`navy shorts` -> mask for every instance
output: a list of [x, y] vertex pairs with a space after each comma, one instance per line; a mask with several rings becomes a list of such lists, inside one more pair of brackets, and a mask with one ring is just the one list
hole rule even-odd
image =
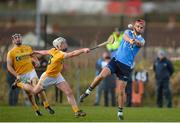
[[107, 66], [110, 70], [112, 75], [113, 74], [117, 74], [116, 75], [119, 79], [120, 80], [127, 82], [129, 81], [132, 69], [128, 66], [118, 61], [114, 58], [112, 58], [110, 62], [109, 62]]

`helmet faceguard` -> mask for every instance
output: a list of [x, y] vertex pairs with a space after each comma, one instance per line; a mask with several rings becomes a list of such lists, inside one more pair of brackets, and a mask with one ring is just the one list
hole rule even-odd
[[16, 33], [12, 35], [12, 39], [14, 43], [14, 44], [18, 45], [18, 46], [22, 44], [22, 38], [21, 34], [18, 34]]

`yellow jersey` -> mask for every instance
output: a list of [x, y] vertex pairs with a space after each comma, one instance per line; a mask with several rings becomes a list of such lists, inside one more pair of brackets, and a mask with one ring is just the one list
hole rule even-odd
[[32, 53], [33, 52], [31, 47], [30, 46], [22, 45], [21, 46], [15, 47], [10, 50], [7, 55], [11, 60], [13, 67], [18, 75], [26, 74], [27, 73], [33, 70], [34, 68], [32, 62], [31, 56], [30, 56]]
[[48, 65], [46, 71], [46, 75], [52, 77], [57, 77], [58, 73], [61, 72], [61, 71], [63, 67], [64, 56], [64, 52], [58, 50], [54, 48], [53, 48], [49, 50], [48, 53], [50, 56], [48, 63]]

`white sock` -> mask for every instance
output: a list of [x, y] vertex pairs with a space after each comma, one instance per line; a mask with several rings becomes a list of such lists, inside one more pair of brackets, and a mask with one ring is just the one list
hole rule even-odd
[[85, 93], [89, 95], [90, 94], [92, 90], [87, 89]]
[[123, 112], [118, 111], [118, 116], [122, 116], [123, 114]]

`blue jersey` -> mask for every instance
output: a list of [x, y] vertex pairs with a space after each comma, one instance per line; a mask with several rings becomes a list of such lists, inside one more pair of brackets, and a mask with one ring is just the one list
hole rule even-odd
[[[130, 67], [132, 67], [134, 62], [134, 59], [140, 49], [140, 47], [139, 47], [135, 44], [131, 45], [129, 42], [124, 40], [124, 37], [121, 42], [117, 52], [116, 51], [115, 59], [124, 64]], [[136, 36], [134, 35], [132, 30], [126, 29], [128, 30], [125, 30], [124, 34], [125, 34], [132, 39], [135, 39], [143, 43], [144, 45], [145, 41], [144, 38], [140, 35]]]
[[98, 73], [100, 73], [102, 69], [101, 65], [103, 61], [103, 58], [99, 58], [96, 63], [96, 76], [100, 74]]

